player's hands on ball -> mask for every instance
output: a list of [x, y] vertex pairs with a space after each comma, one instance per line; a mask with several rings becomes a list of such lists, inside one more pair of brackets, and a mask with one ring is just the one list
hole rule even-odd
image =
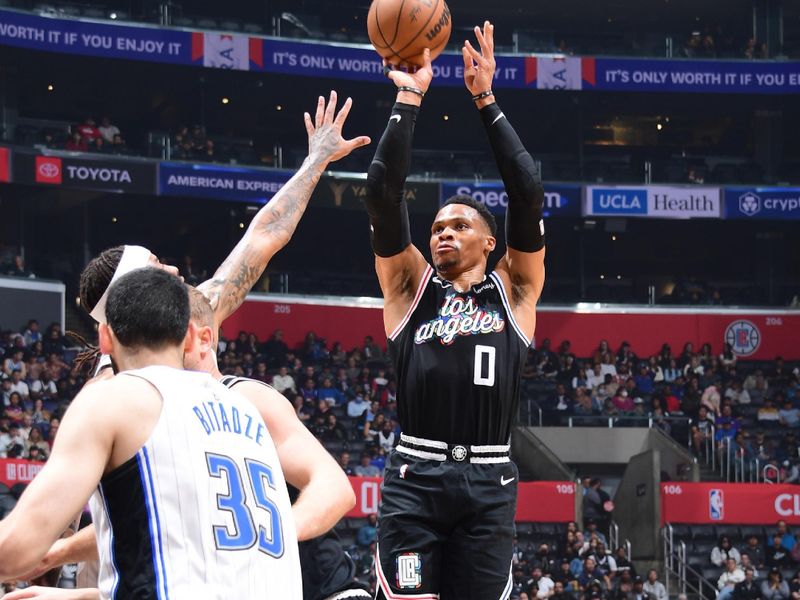
[[353, 151], [370, 143], [371, 139], [366, 136], [360, 136], [349, 140], [343, 139], [342, 130], [352, 106], [352, 99], [348, 98], [337, 115], [336, 113], [337, 95], [336, 91], [331, 91], [327, 106], [324, 97], [319, 97], [315, 116], [313, 122], [310, 113], [304, 113], [304, 119], [309, 141], [309, 157], [325, 163], [330, 163], [345, 157]]
[[[423, 53], [423, 66], [420, 67], [412, 66], [406, 71], [400, 70], [384, 59], [383, 63], [386, 70], [386, 75], [398, 87], [409, 87], [418, 89], [423, 93], [427, 92], [433, 78], [433, 71], [430, 50], [426, 48]], [[399, 92], [398, 97], [399, 101], [409, 104], [420, 105], [422, 99], [419, 95], [409, 92]]]
[[[481, 52], [477, 51], [467, 39], [465, 42], [462, 51], [464, 62], [464, 80], [467, 88], [473, 96], [479, 95], [492, 89], [496, 65], [494, 54], [494, 40], [493, 35], [494, 25], [486, 20], [482, 30], [477, 25], [474, 30]], [[493, 102], [493, 97], [484, 98], [486, 104]]]

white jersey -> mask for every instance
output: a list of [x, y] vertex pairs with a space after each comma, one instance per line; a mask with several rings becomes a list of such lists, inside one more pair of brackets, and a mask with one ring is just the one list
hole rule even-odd
[[287, 490], [275, 448], [259, 412], [247, 399], [223, 386], [208, 374], [155, 366], [118, 375], [139, 377], [151, 383], [162, 396], [162, 411], [149, 439], [134, 457], [103, 477], [90, 502], [100, 558], [99, 583], [101, 597], [170, 600], [220, 599], [302, 600], [302, 585], [296, 531]]

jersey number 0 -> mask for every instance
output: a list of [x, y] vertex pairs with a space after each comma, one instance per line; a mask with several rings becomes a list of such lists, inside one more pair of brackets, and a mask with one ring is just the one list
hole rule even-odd
[[233, 521], [233, 532], [226, 526], [214, 525], [213, 532], [217, 548], [221, 550], [245, 550], [251, 548], [257, 541], [259, 551], [278, 559], [283, 555], [284, 544], [280, 513], [278, 507], [267, 495], [267, 488], [275, 489], [272, 470], [268, 465], [249, 459], [245, 459], [245, 467], [256, 508], [266, 511], [270, 522], [269, 532], [265, 527], [256, 525], [251, 510], [246, 503], [247, 496], [239, 465], [228, 456], [206, 453], [207, 464], [210, 477], [221, 479], [224, 472], [228, 485], [228, 493], [217, 495], [217, 509], [230, 513]]
[[[475, 345], [474, 370], [474, 379], [473, 381], [475, 385], [491, 387], [495, 385], [495, 362], [496, 350], [494, 346]], [[487, 366], [484, 370], [484, 357], [486, 357]]]

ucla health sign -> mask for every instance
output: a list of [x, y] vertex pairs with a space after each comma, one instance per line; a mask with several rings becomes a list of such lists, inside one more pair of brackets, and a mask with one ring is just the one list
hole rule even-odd
[[789, 220], [800, 220], [800, 188], [727, 188], [724, 193], [725, 197], [725, 210], [726, 218], [733, 219]]
[[[493, 214], [504, 215], [508, 207], [508, 196], [502, 183], [497, 181], [479, 183], [469, 182], [442, 182], [441, 187], [441, 204], [454, 195], [467, 195], [486, 206]], [[580, 208], [581, 186], [577, 185], [553, 184], [545, 184], [545, 196], [544, 217], [578, 217], [582, 214]]]
[[710, 218], [721, 218], [720, 188], [688, 186], [587, 186], [585, 190], [584, 215], [592, 216], [641, 217], [675, 219]]

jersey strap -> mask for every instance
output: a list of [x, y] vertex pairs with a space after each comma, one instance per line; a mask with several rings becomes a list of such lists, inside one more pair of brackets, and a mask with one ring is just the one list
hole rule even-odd
[[407, 312], [402, 320], [395, 329], [389, 336], [390, 340], [394, 341], [407, 324], [411, 316], [417, 307], [422, 297], [425, 288], [434, 269], [429, 265], [427, 265], [419, 284], [413, 301]]

